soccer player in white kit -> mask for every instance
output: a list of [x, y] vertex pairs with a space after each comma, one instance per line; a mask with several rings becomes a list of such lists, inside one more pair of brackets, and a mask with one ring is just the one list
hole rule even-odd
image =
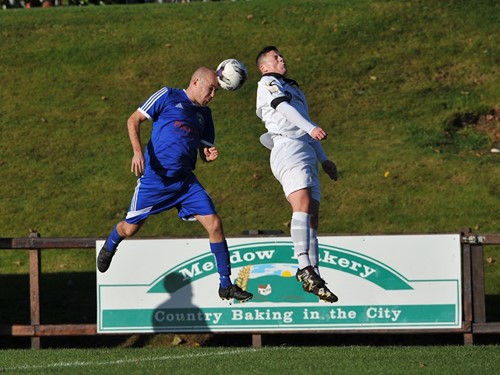
[[320, 183], [318, 172], [318, 161], [331, 179], [337, 180], [337, 167], [326, 155], [320, 143], [327, 138], [327, 133], [310, 120], [305, 96], [294, 80], [286, 78], [287, 68], [285, 60], [276, 47], [267, 45], [258, 55], [256, 61], [257, 67], [262, 75], [257, 87], [256, 114], [264, 123], [268, 131], [261, 136], [261, 143], [271, 150], [270, 161], [271, 169], [276, 179], [281, 183], [286, 197], [292, 208], [291, 235], [298, 266], [296, 277], [305, 291], [316, 295], [322, 300], [335, 303], [339, 299], [326, 286], [326, 282], [320, 277], [317, 233], [319, 217]]

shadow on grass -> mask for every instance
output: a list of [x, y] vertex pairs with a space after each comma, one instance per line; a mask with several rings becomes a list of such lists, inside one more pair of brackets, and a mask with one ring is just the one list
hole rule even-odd
[[[42, 274], [40, 282], [40, 312], [42, 324], [95, 324], [97, 311], [96, 294], [96, 273], [88, 272], [86, 273], [64, 273]], [[216, 346], [239, 347], [252, 345], [252, 337], [248, 334], [163, 334], [148, 334], [73, 336], [41, 337], [41, 348], [58, 348], [145, 347], [181, 345], [190, 346]], [[463, 334], [313, 334], [288, 334], [262, 334], [262, 344], [266, 346], [340, 346], [363, 345], [377, 346], [400, 345], [463, 345]], [[0, 324], [30, 324], [29, 285], [29, 275], [0, 275]], [[500, 295], [486, 295], [486, 313], [488, 322], [500, 322]], [[28, 337], [20, 337], [0, 336], [0, 349], [15, 348], [30, 348], [32, 340]], [[474, 344], [500, 344], [500, 334], [474, 335]]]
[[485, 301], [486, 309], [486, 321], [489, 322], [500, 322], [500, 295], [486, 295]]

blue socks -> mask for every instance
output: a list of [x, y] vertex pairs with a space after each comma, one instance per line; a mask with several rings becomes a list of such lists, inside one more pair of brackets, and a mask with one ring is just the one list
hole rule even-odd
[[232, 283], [230, 277], [228, 276], [219, 275], [220, 284], [223, 289], [228, 288]]
[[219, 276], [220, 284], [222, 288], [226, 288], [233, 284], [232, 283], [230, 277], [231, 273], [231, 269], [229, 253], [226, 241], [216, 243], [210, 243], [210, 248], [215, 258], [217, 269]]
[[110, 234], [107, 239], [106, 243], [108, 252], [112, 252], [115, 251], [119, 244], [124, 238], [119, 235], [116, 228], [116, 224], [115, 226]]

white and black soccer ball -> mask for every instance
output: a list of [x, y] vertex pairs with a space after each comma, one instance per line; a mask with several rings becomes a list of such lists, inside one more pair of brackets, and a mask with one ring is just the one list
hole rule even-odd
[[245, 64], [240, 61], [236, 59], [226, 59], [219, 64], [216, 70], [217, 75], [220, 87], [226, 90], [232, 91], [237, 90], [242, 87], [248, 76], [247, 71]]

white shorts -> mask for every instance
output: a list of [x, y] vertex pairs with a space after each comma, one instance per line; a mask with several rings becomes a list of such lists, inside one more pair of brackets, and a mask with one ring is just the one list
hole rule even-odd
[[286, 197], [293, 192], [305, 188], [310, 188], [313, 200], [320, 201], [320, 182], [318, 172], [318, 161], [314, 149], [306, 142], [300, 140], [277, 136], [273, 138], [274, 146], [271, 152], [270, 161], [271, 169], [275, 177], [281, 184]]

